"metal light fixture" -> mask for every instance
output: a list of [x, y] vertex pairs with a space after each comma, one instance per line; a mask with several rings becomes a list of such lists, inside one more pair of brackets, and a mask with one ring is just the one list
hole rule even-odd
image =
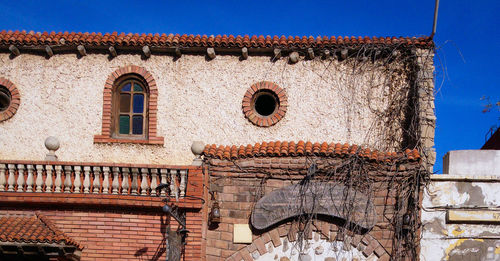
[[163, 212], [167, 213], [171, 216], [185, 229], [186, 227], [185, 221], [179, 218], [177, 214], [172, 211], [172, 207], [171, 207], [167, 204], [162, 207]]
[[218, 203], [216, 199], [216, 192], [212, 192], [211, 194], [212, 196], [212, 200], [213, 202], [211, 210], [209, 215], [209, 219], [210, 223], [220, 223], [221, 219], [220, 221], [221, 216], [220, 213], [220, 208]]
[[402, 220], [402, 229], [403, 233], [409, 233], [411, 229], [412, 218], [411, 213], [409, 210], [408, 212], [403, 215]]
[[[166, 194], [166, 198], [162, 200], [166, 203], [162, 208], [162, 211], [175, 219], [180, 226], [176, 231], [170, 232], [170, 224], [167, 224], [165, 239], [165, 246], [167, 250], [167, 260], [172, 261], [180, 261], [183, 254], [185, 250], [186, 241], [189, 231], [186, 227], [186, 212], [174, 204], [169, 205], [169, 194], [168, 189], [170, 185], [163, 183], [158, 185], [155, 189], [158, 193], [159, 192], [164, 189], [168, 191], [164, 194]], [[196, 199], [201, 200], [203, 205], [205, 203], [204, 199], [196, 196], [184, 195], [184, 198]]]
[[403, 225], [408, 226], [410, 225], [411, 219], [410, 213], [409, 212], [403, 215]]

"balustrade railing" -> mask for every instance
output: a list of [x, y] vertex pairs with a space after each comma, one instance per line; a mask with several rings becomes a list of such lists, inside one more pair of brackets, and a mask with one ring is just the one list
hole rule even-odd
[[[58, 164], [27, 164], [5, 163], [0, 162], [0, 192], [29, 192], [62, 193], [103, 194], [153, 196], [166, 196], [166, 192], [170, 198], [181, 198], [185, 196], [188, 169], [179, 168], [129, 167], [105, 166], [88, 165], [68, 164], [64, 163]], [[154, 190], [159, 183], [169, 184], [168, 189], [159, 192]]]

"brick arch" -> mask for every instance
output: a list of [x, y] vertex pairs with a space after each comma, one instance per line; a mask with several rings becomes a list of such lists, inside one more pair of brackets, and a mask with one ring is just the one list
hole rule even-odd
[[[267, 253], [269, 248], [272, 247], [277, 248], [283, 244], [284, 239], [286, 239], [290, 242], [295, 242], [297, 239], [297, 230], [289, 227], [280, 227], [263, 234], [257, 238], [249, 245], [241, 249], [226, 259], [226, 261], [243, 261], [256, 260], [259, 258], [254, 258], [255, 256], [259, 257]], [[385, 261], [390, 260], [390, 257], [388, 253], [378, 240], [368, 234], [363, 235], [345, 236], [347, 237], [337, 236], [337, 232], [330, 232], [328, 236], [324, 236], [324, 231], [314, 231], [320, 234], [322, 239], [329, 242], [338, 241], [342, 241], [350, 247], [355, 248], [361, 252], [366, 259]], [[310, 231], [306, 239], [313, 239], [312, 231]]]
[[4, 121], [11, 118], [16, 113], [18, 108], [20, 104], [20, 94], [18, 90], [14, 84], [9, 80], [5, 78], [1, 77], [0, 78], [0, 86], [7, 88], [7, 89], [10, 93], [11, 97], [11, 101], [8, 108], [0, 113], [0, 122]]
[[[94, 135], [94, 143], [108, 143], [112, 142], [127, 143], [131, 143], [154, 144], [163, 145], [164, 141], [164, 137], [157, 137], [157, 108], [158, 88], [153, 76], [145, 68], [134, 65], [130, 65], [119, 68], [109, 75], [105, 83], [103, 93], [103, 104], [102, 127], [101, 135]], [[148, 86], [147, 87], [149, 91], [148, 112], [148, 138], [145, 140], [138, 140], [118, 139], [112, 138], [111, 128], [112, 126], [112, 105], [113, 89], [115, 86], [116, 82], [119, 78], [129, 74], [133, 74], [138, 75], [144, 79]]]
[[[254, 84], [247, 90], [243, 98], [242, 105], [242, 109], [243, 113], [248, 120], [253, 124], [260, 127], [269, 127], [274, 125], [280, 121], [285, 115], [287, 110], [288, 104], [288, 100], [287, 96], [286, 91], [273, 82], [266, 81], [262, 81]], [[274, 95], [277, 101], [277, 108], [271, 115], [267, 116], [262, 116], [258, 113], [256, 111], [254, 107], [256, 95], [262, 91], [268, 92]]]

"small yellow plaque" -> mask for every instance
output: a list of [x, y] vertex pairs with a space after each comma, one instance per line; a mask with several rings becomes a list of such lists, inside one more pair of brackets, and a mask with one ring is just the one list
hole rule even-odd
[[248, 243], [248, 244], [252, 243], [252, 233], [249, 224], [234, 224], [233, 231], [233, 243]]
[[497, 224], [500, 223], [500, 211], [486, 210], [448, 210], [448, 214], [447, 218], [448, 222], [461, 223], [493, 223]]

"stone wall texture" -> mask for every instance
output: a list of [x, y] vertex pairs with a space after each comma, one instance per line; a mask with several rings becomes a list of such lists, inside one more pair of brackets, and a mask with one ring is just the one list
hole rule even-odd
[[[185, 55], [176, 60], [169, 56], [155, 55], [146, 60], [137, 55], [120, 55], [110, 61], [105, 54], [92, 54], [79, 58], [74, 54], [60, 54], [47, 59], [43, 56], [24, 54], [12, 59], [6, 54], [0, 54], [0, 75], [17, 85], [22, 101], [16, 114], [10, 119], [0, 123], [0, 159], [42, 160], [47, 152], [43, 144], [46, 137], [55, 136], [59, 138], [62, 147], [56, 153], [61, 161], [115, 162], [165, 164], [189, 164], [194, 157], [189, 148], [194, 140], [224, 145], [241, 144], [278, 140], [302, 140], [336, 142], [364, 145], [376, 149], [386, 149], [399, 151], [399, 144], [387, 144], [382, 138], [385, 119], [380, 119], [380, 113], [390, 108], [389, 99], [391, 93], [401, 93], [405, 97], [409, 84], [403, 65], [396, 62], [384, 66], [370, 61], [360, 64], [363, 69], [352, 76], [354, 63], [359, 67], [359, 62], [352, 60], [303, 60], [296, 64], [289, 64], [284, 58], [274, 62], [267, 56], [252, 56], [241, 62], [237, 56], [221, 55], [208, 62], [203, 55]], [[117, 69], [128, 65], [136, 65], [144, 68], [153, 75], [158, 87], [158, 97], [157, 136], [165, 138], [164, 145], [119, 144], [94, 144], [93, 137], [101, 134], [104, 84], [109, 75]], [[247, 89], [253, 84], [260, 81], [272, 81], [288, 92], [288, 110], [284, 118], [274, 126], [266, 128], [254, 126], [242, 114], [242, 99]], [[391, 126], [398, 131], [390, 133], [397, 138], [404, 134], [398, 126]], [[405, 117], [403, 111], [397, 117]]]

